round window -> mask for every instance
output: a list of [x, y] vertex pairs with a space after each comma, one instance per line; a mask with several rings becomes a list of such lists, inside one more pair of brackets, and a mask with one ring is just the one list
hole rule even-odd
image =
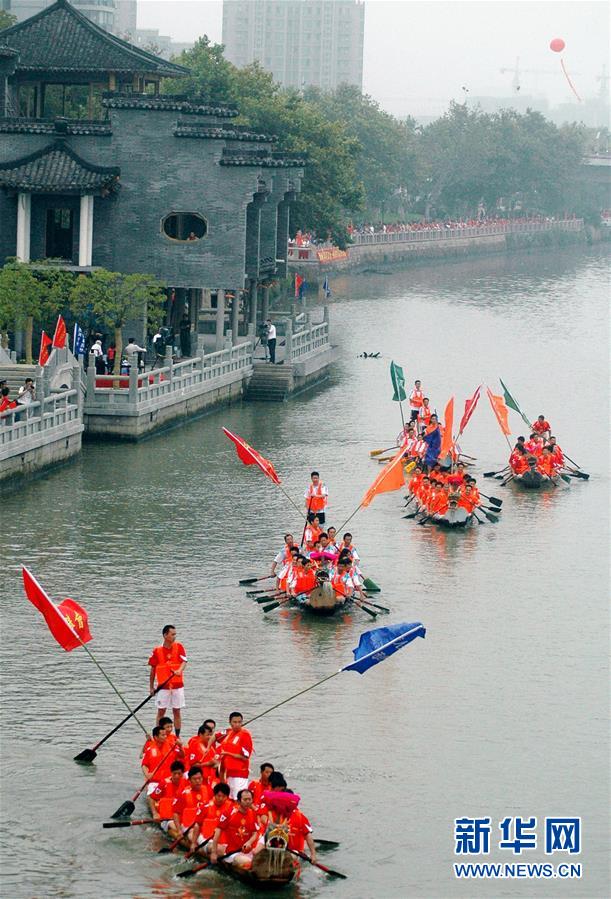
[[194, 213], [181, 212], [168, 214], [162, 221], [162, 230], [167, 237], [173, 240], [183, 242], [190, 242], [202, 239], [207, 234], [207, 224], [205, 219], [201, 215]]

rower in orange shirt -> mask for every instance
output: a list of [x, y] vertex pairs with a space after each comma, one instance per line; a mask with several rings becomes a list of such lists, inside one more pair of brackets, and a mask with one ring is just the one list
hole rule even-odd
[[157, 725], [152, 730], [152, 739], [146, 749], [141, 760], [142, 773], [148, 782], [147, 795], [150, 795], [161, 781], [170, 776], [170, 765], [176, 758], [176, 753], [180, 751], [180, 747], [176, 743], [168, 749], [167, 742], [167, 733], [161, 726]]
[[219, 752], [221, 759], [221, 771], [230, 788], [232, 800], [236, 798], [239, 791], [248, 787], [250, 759], [254, 750], [251, 733], [243, 727], [243, 717], [241, 713], [236, 711], [231, 713], [229, 717], [230, 728], [223, 742], [219, 748]]
[[185, 766], [181, 760], [175, 760], [170, 767], [170, 776], [157, 785], [153, 792], [148, 797], [148, 802], [154, 820], [159, 821], [162, 829], [175, 839], [180, 835], [175, 827], [173, 817], [175, 802], [187, 786], [184, 776]]
[[469, 477], [468, 483], [471, 485], [472, 491], [472, 495], [478, 507], [481, 503], [481, 497], [479, 489], [478, 490], [476, 479], [473, 477]]
[[197, 734], [190, 739], [185, 749], [185, 756], [188, 767], [200, 766], [204, 775], [204, 780], [208, 783], [216, 777], [218, 765], [218, 759], [216, 743], [215, 723], [209, 718], [198, 729]]
[[212, 797], [212, 790], [204, 781], [202, 769], [198, 766], [193, 766], [188, 773], [188, 784], [176, 799], [174, 806], [173, 823], [178, 834], [191, 828], [191, 849], [195, 848], [195, 841], [192, 827], [196, 822], [202, 808], [209, 803]]
[[552, 451], [549, 446], [545, 446], [543, 451], [537, 462], [537, 470], [541, 474], [546, 476], [551, 480], [558, 474], [558, 470], [553, 458]]
[[536, 433], [543, 438], [551, 435], [551, 426], [547, 420], [546, 420], [544, 415], [539, 415], [536, 421], [532, 425], [532, 430]]
[[410, 493], [415, 494], [419, 485], [424, 477], [424, 473], [419, 465], [417, 465], [414, 470], [412, 475], [408, 483], [408, 490]]
[[449, 503], [450, 485], [446, 481], [441, 490], [436, 495], [433, 503], [429, 508], [429, 514], [435, 517], [443, 517], [447, 512], [449, 508]]
[[464, 508], [470, 516], [472, 515], [478, 504], [476, 497], [474, 496], [472, 487], [470, 483], [467, 483], [458, 501], [458, 506]]
[[251, 792], [253, 796], [253, 807], [257, 810], [262, 800], [263, 792], [270, 789], [270, 777], [274, 772], [274, 767], [271, 763], [265, 762], [260, 767], [260, 778], [257, 780], [253, 780], [249, 783], [248, 788]]
[[525, 450], [529, 453], [535, 456], [539, 456], [541, 454], [543, 447], [543, 441], [541, 437], [535, 432], [530, 434], [530, 438], [524, 445]]
[[195, 825], [193, 829], [192, 840], [199, 845], [205, 842], [210, 842], [218, 826], [221, 817], [229, 815], [235, 806], [229, 795], [230, 791], [228, 785], [224, 783], [218, 783], [213, 790], [213, 798], [206, 804], [199, 808]]
[[304, 532], [304, 542], [310, 542], [314, 545], [323, 531], [320, 525], [320, 521], [318, 515], [314, 515], [312, 522], [307, 525]]
[[564, 455], [561, 449], [557, 443], [555, 436], [550, 436], [549, 441], [549, 446], [552, 452], [552, 456], [556, 465], [560, 468], [564, 467], [565, 463]]

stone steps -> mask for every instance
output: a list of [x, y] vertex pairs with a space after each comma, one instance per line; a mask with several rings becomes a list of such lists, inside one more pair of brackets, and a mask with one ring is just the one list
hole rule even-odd
[[293, 389], [293, 371], [291, 366], [274, 365], [263, 363], [254, 364], [253, 374], [248, 386], [245, 399], [268, 402], [284, 402]]
[[6, 379], [7, 385], [10, 389], [10, 395], [11, 399], [15, 399], [19, 388], [23, 385], [26, 378], [30, 377], [35, 380], [37, 365], [29, 365], [12, 363], [10, 364], [0, 364], [0, 380]]

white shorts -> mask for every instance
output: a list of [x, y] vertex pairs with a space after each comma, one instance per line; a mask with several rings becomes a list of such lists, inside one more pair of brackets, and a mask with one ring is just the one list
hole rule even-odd
[[247, 789], [249, 784], [249, 778], [235, 777], [227, 777], [226, 782], [230, 789], [230, 798], [236, 800], [238, 792], [243, 789]]
[[158, 782], [154, 782], [152, 781], [148, 783], [147, 788], [147, 796], [149, 796], [156, 790], [159, 785]]
[[156, 707], [159, 709], [166, 709], [170, 708], [175, 709], [180, 709], [185, 707], [185, 702], [184, 687], [181, 688], [167, 689], [160, 690], [156, 695]]
[[169, 828], [172, 823], [173, 825], [173, 821], [174, 820], [171, 819], [167, 820], [162, 820], [159, 822], [162, 830], [167, 833]]

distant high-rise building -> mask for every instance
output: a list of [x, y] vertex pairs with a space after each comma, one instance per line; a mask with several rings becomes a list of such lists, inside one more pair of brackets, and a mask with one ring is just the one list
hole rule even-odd
[[[70, 0], [71, 4], [80, 11], [92, 21], [109, 31], [114, 31], [115, 25], [116, 4], [122, 0]], [[47, 7], [52, 5], [57, 0], [10, 0], [10, 11], [20, 22], [38, 13]]]
[[240, 68], [257, 60], [282, 86], [299, 88], [315, 85], [324, 90], [335, 90], [342, 82], [362, 88], [363, 66], [364, 0], [223, 0], [223, 42], [227, 59]]
[[119, 35], [130, 34], [136, 31], [137, 27], [137, 0], [115, 0], [116, 7], [114, 29], [115, 33]]

